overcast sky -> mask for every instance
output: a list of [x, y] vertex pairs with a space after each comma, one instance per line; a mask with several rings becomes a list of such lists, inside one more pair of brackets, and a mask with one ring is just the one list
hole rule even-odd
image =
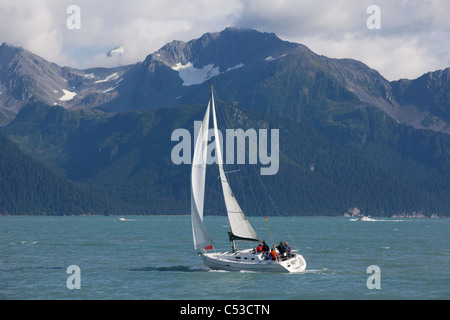
[[[335, 58], [353, 58], [362, 61], [389, 80], [396, 80], [400, 78], [415, 78], [426, 72], [450, 67], [450, 0], [221, 0], [119, 0], [0, 0], [0, 41], [23, 47], [55, 63], [80, 68], [134, 63], [143, 60], [146, 56], [172, 40], [188, 41], [199, 37], [206, 32], [218, 32], [229, 26], [252, 28], [262, 31], [276, 33], [281, 39], [304, 44], [316, 53]], [[371, 19], [373, 12], [367, 13], [367, 8], [374, 3], [380, 8], [380, 29], [368, 29], [366, 21]], [[69, 29], [66, 21], [76, 22], [66, 10], [71, 4], [80, 7], [80, 29]], [[119, 45], [124, 47], [123, 54], [108, 58], [106, 52]]]

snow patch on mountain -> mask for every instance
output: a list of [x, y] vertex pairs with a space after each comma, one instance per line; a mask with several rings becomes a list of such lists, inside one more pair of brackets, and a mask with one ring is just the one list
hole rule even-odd
[[[183, 86], [189, 86], [202, 83], [212, 78], [221, 74], [220, 67], [213, 64], [212, 63], [207, 65], [202, 68], [198, 69], [193, 66], [192, 62], [188, 62], [187, 64], [183, 65], [182, 63], [178, 63], [174, 66], [170, 67], [174, 70], [178, 72], [179, 76], [183, 81]], [[243, 67], [245, 64], [241, 63], [233, 67], [228, 68], [225, 72], [231, 71], [231, 70]]]
[[71, 92], [67, 90], [63, 89], [62, 90], [64, 93], [64, 95], [58, 99], [61, 101], [69, 101], [73, 99], [76, 95], [76, 93], [75, 92]]
[[219, 67], [216, 67], [212, 64], [207, 65], [200, 69], [195, 68], [191, 62], [189, 62], [185, 65], [180, 64], [182, 63], [178, 63], [171, 68], [178, 72], [180, 77], [183, 81], [183, 86], [189, 86], [203, 83], [203, 82], [212, 78], [220, 74]]
[[116, 89], [118, 87], [116, 86], [112, 86], [114, 87], [110, 87], [105, 90], [101, 91], [104, 93], [107, 93], [112, 91]]
[[105, 78], [105, 79], [95, 81], [95, 83], [102, 83], [118, 79], [119, 77], [118, 73], [116, 72], [113, 73]]
[[229, 67], [226, 71], [226, 72], [236, 69], [243, 67], [244, 65], [245, 64], [241, 63], [233, 67]]
[[271, 56], [266, 57], [265, 60], [266, 61], [273, 61], [286, 56], [288, 54], [284, 54], [280, 56], [279, 57], [275, 58]]

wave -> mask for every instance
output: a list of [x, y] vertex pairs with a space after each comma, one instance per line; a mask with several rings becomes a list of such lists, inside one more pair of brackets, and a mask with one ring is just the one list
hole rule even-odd
[[358, 219], [360, 218], [354, 218], [356, 219], [351, 219], [348, 221], [354, 221], [371, 222], [400, 222], [405, 221], [407, 220], [397, 219], [380, 219], [366, 218], [363, 220]]
[[371, 218], [365, 217], [364, 218], [364, 219], [359, 218], [351, 219], [349, 220], [352, 221], [361, 221], [365, 222], [372, 221], [379, 221], [381, 220], [376, 220]]
[[167, 272], [206, 272], [210, 271], [210, 269], [206, 267], [190, 266], [178, 265], [174, 265], [176, 266], [169, 266], [151, 267], [147, 267], [130, 269], [130, 271], [148, 271]]
[[326, 268], [322, 268], [324, 269], [307, 269], [302, 272], [302, 273], [307, 274], [334, 274], [334, 272]]
[[23, 272], [33, 270], [63, 270], [66, 268], [59, 266], [28, 266], [24, 267], [16, 267], [10, 268], [0, 269], [0, 272]]
[[14, 242], [10, 242], [11, 245], [33, 245], [38, 243], [38, 241], [33, 241], [29, 240], [31, 241], [24, 241]]

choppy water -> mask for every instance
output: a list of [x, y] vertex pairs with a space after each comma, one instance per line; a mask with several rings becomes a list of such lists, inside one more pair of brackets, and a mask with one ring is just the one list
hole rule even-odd
[[[16, 217], [2, 216], [0, 220], [0, 299], [160, 299], [167, 300], [182, 299], [197, 300], [224, 299], [228, 300], [303, 299], [450, 299], [450, 219], [379, 219], [363, 222], [347, 218], [305, 217], [269, 219], [274, 241], [286, 240], [300, 250], [307, 262], [307, 270], [300, 274], [284, 274], [220, 272], [207, 270], [193, 249], [189, 216], [128, 216], [121, 220], [117, 217], [86, 216], [76, 217], [38, 217], [30, 216]], [[227, 238], [227, 222], [225, 217], [205, 217], [207, 227], [215, 241], [218, 249], [229, 249]], [[80, 266], [80, 289], [68, 290], [67, 279], [73, 275], [66, 272], [70, 265]], [[371, 264], [380, 267], [379, 279], [374, 280], [381, 285], [380, 289], [367, 289], [367, 279], [373, 275], [366, 270]], [[250, 219], [256, 230], [266, 241], [272, 242], [262, 217]], [[284, 236], [286, 229], [290, 237]]]

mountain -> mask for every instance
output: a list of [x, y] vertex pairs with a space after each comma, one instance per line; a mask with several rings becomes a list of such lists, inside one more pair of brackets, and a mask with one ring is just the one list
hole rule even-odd
[[444, 125], [439, 119], [441, 119], [448, 123], [450, 120], [450, 68], [433, 72], [429, 72], [414, 80], [407, 80], [403, 79], [392, 83], [393, 93], [396, 99], [400, 104], [407, 105], [413, 105], [420, 109], [420, 110], [436, 116], [438, 119], [430, 117], [423, 119], [421, 124], [425, 127], [432, 126], [438, 127]]
[[116, 89], [118, 97], [102, 105], [100, 109], [110, 112], [133, 110], [144, 111], [168, 105], [182, 105], [204, 101], [204, 89], [208, 84], [207, 80], [214, 79], [214, 84], [223, 75], [243, 67], [247, 64], [261, 61], [272, 56], [277, 57], [298, 46], [281, 40], [273, 34], [262, 33], [252, 30], [243, 30], [229, 28], [220, 33], [209, 33], [196, 40], [187, 43], [180, 41], [174, 41], [166, 45], [156, 52], [147, 56], [144, 61], [133, 66]]
[[4, 43], [0, 47], [0, 125], [11, 121], [14, 117], [27, 102], [41, 101], [51, 105], [60, 105], [70, 109], [87, 108], [93, 108], [115, 97], [114, 88], [120, 80], [121, 75], [125, 73], [128, 67], [110, 68], [95, 68], [82, 71], [67, 67], [61, 67], [37, 56], [24, 49], [15, 47]]
[[[280, 132], [280, 172], [269, 177], [248, 176], [249, 181], [257, 185], [261, 180], [266, 183], [281, 214], [294, 215], [336, 215], [358, 207], [364, 214], [377, 215], [426, 214], [449, 215], [450, 201], [449, 69], [430, 72], [416, 79], [389, 82], [375, 70], [358, 61], [350, 59], [332, 59], [316, 54], [303, 45], [282, 41], [275, 34], [231, 28], [218, 33], [209, 33], [189, 42], [173, 41], [136, 64], [113, 69], [101, 68], [78, 70], [52, 64], [22, 49], [3, 44], [0, 48], [0, 108], [5, 126], [1, 130], [28, 154], [67, 181], [99, 195], [102, 203], [98, 208], [112, 208], [107, 213], [180, 214], [189, 212], [189, 165], [173, 165], [170, 159], [171, 151], [175, 144], [171, 139], [172, 130], [183, 127], [193, 132], [193, 121], [201, 119], [207, 102], [210, 82], [215, 86], [219, 100], [230, 125], [239, 128], [278, 128]], [[249, 200], [246, 211], [258, 208], [260, 214], [272, 208], [264, 188], [255, 187], [256, 200]], [[221, 212], [222, 199], [213, 173], [208, 175], [212, 193], [208, 200], [212, 212]]]
[[[305, 46], [280, 40], [276, 35], [249, 30], [229, 28], [221, 32], [205, 34], [201, 38], [187, 42], [173, 41], [146, 58], [144, 62], [134, 66], [121, 84], [117, 88], [118, 96], [99, 107], [106, 111], [120, 111], [131, 110], [144, 110], [170, 105], [182, 105], [201, 101], [209, 79], [219, 88], [222, 99], [246, 108], [283, 116], [310, 123], [327, 122], [334, 116], [369, 105], [377, 107], [398, 122], [409, 124], [419, 129], [423, 128], [450, 134], [450, 126], [445, 112], [450, 110], [448, 79], [439, 79], [439, 73], [449, 74], [450, 69], [430, 73], [431, 85], [441, 89], [439, 104], [440, 108], [428, 108], [429, 103], [409, 95], [404, 97], [396, 82], [389, 82], [376, 71], [358, 61], [350, 59], [332, 59], [315, 54]], [[428, 87], [424, 85], [418, 91], [412, 90], [418, 96]], [[441, 85], [445, 81], [447, 85]]]
[[204, 93], [209, 81], [220, 88], [220, 98], [243, 108], [274, 114], [313, 124], [325, 124], [368, 105], [376, 107], [398, 122], [411, 125], [418, 129], [426, 129], [449, 134], [450, 91], [448, 86], [450, 69], [431, 72], [413, 80], [388, 81], [376, 71], [358, 61], [350, 59], [334, 59], [316, 54], [303, 45], [280, 40], [275, 34], [235, 28], [227, 28], [221, 32], [204, 34], [201, 38], [187, 42], [173, 41], [150, 55], [144, 61], [131, 65], [113, 69], [102, 68], [82, 70], [56, 66], [22, 49], [3, 44], [0, 48], [0, 80], [1, 84], [0, 107], [4, 124], [12, 120], [22, 106], [29, 101], [41, 101], [51, 105], [58, 104], [70, 109], [95, 108], [109, 112], [116, 112], [136, 110], [145, 111], [160, 107], [183, 105], [205, 101]]

